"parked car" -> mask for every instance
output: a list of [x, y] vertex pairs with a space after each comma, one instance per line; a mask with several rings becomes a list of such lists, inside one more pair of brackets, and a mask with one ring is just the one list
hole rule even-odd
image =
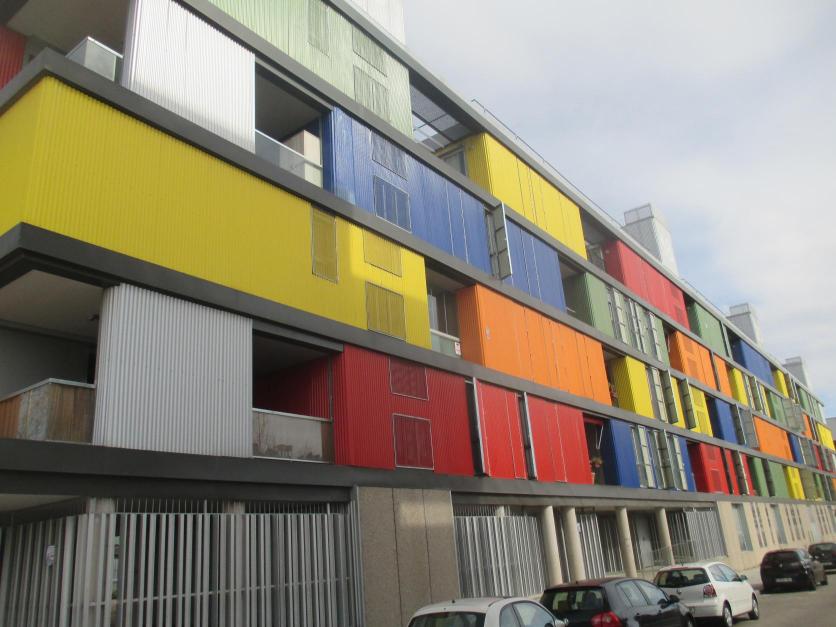
[[466, 598], [437, 603], [423, 607], [413, 614], [408, 627], [567, 627], [565, 622], [558, 620], [541, 604], [526, 598]]
[[574, 582], [549, 588], [542, 595], [541, 602], [556, 618], [568, 621], [569, 627], [635, 627], [649, 625], [656, 627], [694, 627], [692, 612], [680, 602], [676, 596], [666, 594], [662, 589], [647, 581], [629, 578], [606, 578]]
[[655, 583], [670, 595], [676, 595], [682, 603], [688, 606], [696, 619], [720, 620], [721, 624], [727, 627], [731, 627], [734, 617], [745, 615], [756, 621], [760, 615], [758, 598], [753, 588], [749, 583], [745, 575], [740, 575], [723, 562], [709, 561], [663, 568], [655, 575]]
[[815, 559], [804, 549], [788, 549], [773, 551], [766, 553], [763, 558], [760, 569], [764, 592], [769, 592], [785, 587], [804, 588], [810, 590], [815, 590], [817, 584], [827, 585], [827, 575], [821, 563]]
[[836, 569], [836, 543], [828, 542], [823, 542], [810, 545], [808, 550], [812, 557], [820, 562], [823, 566], [825, 570], [829, 570]]

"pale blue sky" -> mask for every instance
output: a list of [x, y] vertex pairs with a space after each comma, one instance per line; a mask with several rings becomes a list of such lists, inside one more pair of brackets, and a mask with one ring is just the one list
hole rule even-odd
[[593, 200], [620, 219], [624, 211], [649, 201], [664, 212], [671, 230], [681, 273], [723, 310], [746, 300], [757, 306], [765, 346], [775, 357], [804, 356], [813, 385], [831, 415], [836, 413], [836, 109], [836, 1], [713, 0], [609, 0], [405, 0], [407, 48], [467, 99], [477, 98], [544, 155]]

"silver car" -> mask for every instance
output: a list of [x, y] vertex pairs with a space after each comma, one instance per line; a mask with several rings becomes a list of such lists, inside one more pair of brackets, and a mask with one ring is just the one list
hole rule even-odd
[[426, 606], [415, 612], [408, 627], [566, 627], [567, 623], [556, 618], [539, 603], [526, 598], [490, 598], [469, 598], [447, 601]]
[[753, 620], [758, 619], [760, 614], [757, 595], [745, 576], [739, 574], [722, 562], [709, 561], [690, 564], [673, 566], [659, 570], [655, 577], [655, 583], [667, 593], [676, 595], [682, 603], [689, 607], [696, 619], [721, 619], [721, 624], [732, 627], [734, 617], [746, 615]]

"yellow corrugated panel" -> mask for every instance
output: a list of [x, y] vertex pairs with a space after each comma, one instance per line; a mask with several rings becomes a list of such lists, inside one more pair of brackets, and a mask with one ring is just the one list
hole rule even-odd
[[469, 177], [507, 205], [585, 258], [586, 252], [579, 207], [555, 187], [490, 135], [483, 133], [463, 141]]
[[779, 370], [774, 370], [773, 375], [775, 386], [785, 397], [789, 397], [789, 393], [787, 384], [785, 376], [783, 372]]
[[652, 402], [646, 371], [646, 366], [638, 360], [625, 356], [611, 361], [611, 372], [618, 401], [618, 406], [622, 408], [650, 418], [654, 417]]
[[401, 251], [403, 276], [399, 277], [364, 261], [363, 229], [339, 218], [336, 222], [339, 279], [337, 283], [317, 277], [312, 270], [312, 215], [311, 204], [120, 112], [51, 78], [43, 79], [0, 117], [0, 178], [5, 199], [0, 211], [0, 233], [21, 221], [218, 284], [358, 327], [367, 329], [366, 286], [367, 281], [404, 297], [406, 341], [430, 348], [424, 259], [405, 249]]
[[833, 450], [836, 450], [836, 446], [834, 446], [834, 439], [833, 435], [831, 431], [827, 426], [820, 423], [816, 422], [816, 428], [817, 428], [820, 440], [823, 445]]
[[312, 267], [314, 274], [323, 278], [337, 282], [339, 277], [338, 266], [337, 232], [335, 216], [319, 209], [312, 208], [312, 256], [313, 260]]
[[786, 481], [791, 498], [796, 499], [803, 500], [805, 496], [800, 476], [799, 470], [794, 467], [785, 466], [784, 469]]
[[364, 231], [364, 257], [367, 263], [387, 271], [398, 276], [402, 276], [402, 248], [395, 243], [369, 231]]
[[768, 400], [767, 389], [762, 384], [756, 383], [760, 387], [762, 400], [763, 398], [764, 413], [771, 418], [773, 418]]
[[714, 435], [707, 406], [707, 402], [704, 392], [689, 385], [694, 409], [695, 418], [697, 425], [694, 430], [710, 436]]
[[737, 401], [745, 406], [749, 406], [749, 402], [742, 373], [736, 368], [730, 365], [728, 366], [729, 378], [729, 382], [732, 393], [732, 395]]
[[672, 384], [676, 409], [675, 421], [671, 423], [686, 430], [687, 427], [684, 412], [681, 402], [680, 382], [678, 379], [671, 377]]

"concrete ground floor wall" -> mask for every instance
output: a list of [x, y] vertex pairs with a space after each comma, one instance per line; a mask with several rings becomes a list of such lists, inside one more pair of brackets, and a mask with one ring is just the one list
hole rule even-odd
[[746, 499], [691, 502], [529, 497], [456, 493], [449, 490], [359, 486], [348, 491], [320, 493], [313, 486], [304, 501], [245, 501], [180, 498], [153, 499], [132, 497], [76, 498], [3, 514], [0, 530], [0, 624], [90, 625], [146, 618], [197, 625], [406, 626], [413, 611], [424, 605], [464, 595], [468, 590], [487, 595], [538, 595], [546, 585], [610, 574], [651, 577], [659, 567], [695, 557], [720, 559], [739, 571], [755, 568], [766, 551], [782, 547], [805, 547], [816, 541], [836, 541], [836, 508], [828, 504]]

